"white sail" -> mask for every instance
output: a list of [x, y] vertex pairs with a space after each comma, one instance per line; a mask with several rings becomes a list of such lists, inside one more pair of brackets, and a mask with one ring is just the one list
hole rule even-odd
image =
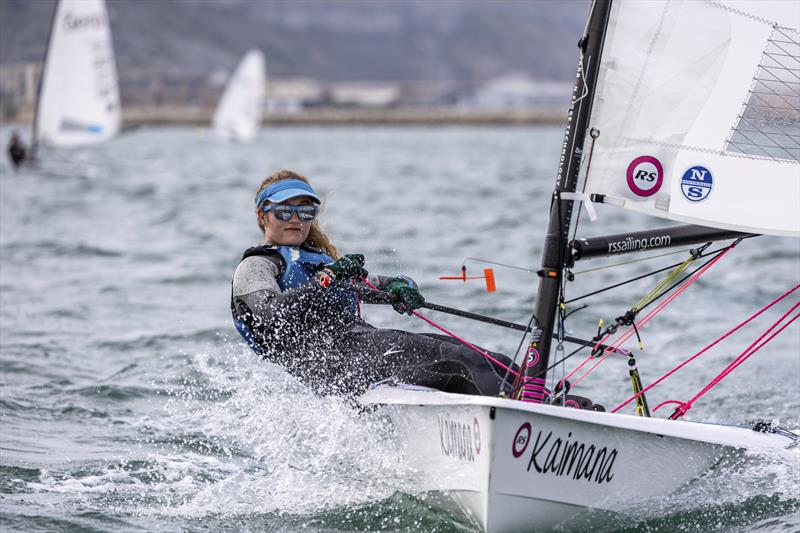
[[592, 151], [585, 192], [604, 196], [604, 202], [656, 216], [715, 227], [764, 234], [800, 236], [800, 36], [800, 2], [760, 0], [728, 2], [705, 0], [615, 0], [612, 4], [590, 124], [599, 134], [593, 143], [588, 138], [584, 150], [586, 160]]
[[42, 74], [41, 88], [37, 104], [34, 142], [53, 146], [67, 146], [91, 143], [107, 140], [118, 132], [120, 124], [120, 104], [118, 84], [108, 16], [104, 0], [61, 0], [57, 5]]
[[229, 140], [246, 141], [251, 139], [255, 136], [259, 129], [261, 121], [266, 79], [264, 61], [264, 57], [261, 51], [253, 49], [244, 56], [227, 85], [213, 117], [213, 129], [220, 136]]

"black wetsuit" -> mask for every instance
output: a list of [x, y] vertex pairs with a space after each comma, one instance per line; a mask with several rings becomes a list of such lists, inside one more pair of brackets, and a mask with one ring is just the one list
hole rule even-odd
[[22, 143], [17, 140], [12, 140], [8, 147], [8, 153], [11, 160], [15, 168], [19, 167], [20, 164], [25, 160], [27, 155], [27, 151], [25, 147]]
[[[375, 328], [360, 318], [340, 294], [311, 282], [286, 290], [281, 289], [280, 282], [286, 268], [286, 260], [266, 246], [253, 253], [254, 248], [248, 251], [234, 274], [231, 307], [237, 326], [256, 352], [266, 359], [283, 366], [293, 375], [322, 393], [360, 393], [373, 383], [390, 378], [403, 383], [426, 386], [449, 392], [471, 394], [494, 395], [499, 392], [505, 370], [488, 361], [480, 354], [448, 336], [429, 334], [416, 334], [399, 330]], [[377, 302], [375, 290], [358, 284], [357, 289], [361, 303]], [[391, 278], [372, 276], [370, 282], [383, 288]], [[493, 357], [508, 365], [509, 359], [502, 354], [491, 353]]]

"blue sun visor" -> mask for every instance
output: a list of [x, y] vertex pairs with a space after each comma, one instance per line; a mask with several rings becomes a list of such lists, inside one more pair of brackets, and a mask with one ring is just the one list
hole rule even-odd
[[277, 181], [260, 192], [256, 199], [256, 206], [260, 206], [267, 201], [274, 203], [280, 203], [293, 198], [304, 196], [311, 198], [317, 204], [321, 204], [321, 200], [316, 194], [312, 186], [303, 181], [295, 179]]

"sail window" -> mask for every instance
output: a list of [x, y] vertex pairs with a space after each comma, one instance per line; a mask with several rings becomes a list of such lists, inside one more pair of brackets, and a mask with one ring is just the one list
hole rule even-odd
[[778, 160], [800, 161], [800, 31], [777, 27], [773, 31], [766, 47], [746, 103], [729, 138], [726, 151]]

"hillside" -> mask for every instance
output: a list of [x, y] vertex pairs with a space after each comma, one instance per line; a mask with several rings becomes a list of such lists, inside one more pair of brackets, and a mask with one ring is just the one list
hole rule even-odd
[[[487, 1], [413, 1], [233, 0], [110, 0], [108, 4], [118, 65], [123, 78], [126, 71], [149, 72], [160, 75], [205, 75], [219, 69], [231, 70], [244, 50], [256, 46], [265, 52], [270, 76], [304, 76], [327, 80], [482, 80], [511, 71], [523, 72], [540, 79], [568, 80], [574, 76], [576, 52], [575, 45], [585, 22], [588, 0]], [[38, 61], [42, 57], [54, 0], [0, 0], [0, 63]]]

